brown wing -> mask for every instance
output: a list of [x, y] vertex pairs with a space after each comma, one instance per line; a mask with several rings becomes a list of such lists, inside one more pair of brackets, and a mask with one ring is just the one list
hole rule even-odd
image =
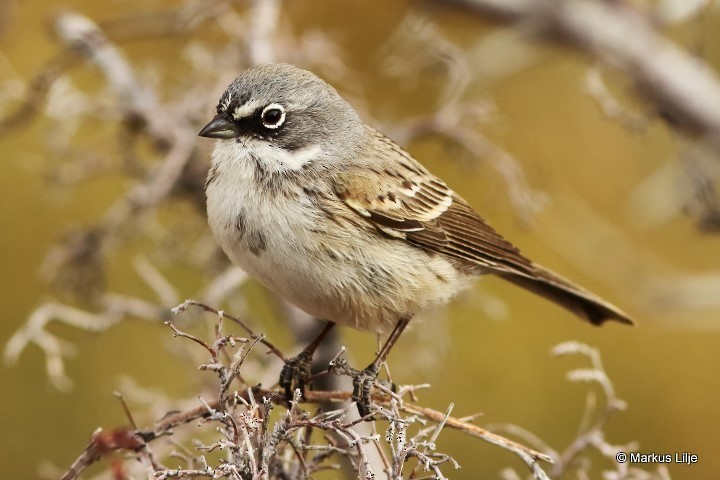
[[615, 319], [625, 323], [634, 323], [627, 315], [599, 297], [524, 257], [517, 248], [501, 236], [460, 197], [400, 148], [380, 134], [375, 135], [383, 148], [374, 151], [386, 152], [376, 164], [382, 167], [360, 167], [337, 177], [334, 191], [348, 206], [388, 236], [406, 241], [426, 250], [443, 254], [458, 260], [459, 265], [469, 270], [493, 273], [555, 302], [594, 324], [599, 324], [608, 319]]

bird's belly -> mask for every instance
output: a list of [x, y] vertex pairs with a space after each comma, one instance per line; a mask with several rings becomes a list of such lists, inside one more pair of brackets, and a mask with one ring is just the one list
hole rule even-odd
[[[285, 245], [269, 245], [266, 250], [255, 255], [248, 249], [234, 252], [233, 260], [270, 289], [313, 316], [363, 330], [383, 333], [391, 329], [400, 318], [411, 316], [444, 303], [467, 285], [468, 279], [459, 275], [455, 268], [441, 256], [428, 254], [398, 240], [381, 239], [389, 245], [359, 241], [354, 244], [345, 244], [333, 249], [323, 244], [321, 238], [314, 246], [297, 249], [298, 243], [290, 234]], [[294, 245], [291, 250], [286, 245]]]

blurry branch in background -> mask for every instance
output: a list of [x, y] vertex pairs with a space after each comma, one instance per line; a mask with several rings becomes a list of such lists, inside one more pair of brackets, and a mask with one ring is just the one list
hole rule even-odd
[[[655, 2], [649, 2], [647, 11], [642, 11], [637, 2], [588, 0], [446, 0], [445, 3], [461, 5], [479, 14], [513, 24], [519, 29], [538, 38], [573, 48], [614, 69], [618, 70], [632, 80], [638, 97], [652, 105], [654, 112], [666, 121], [669, 127], [685, 137], [712, 147], [713, 160], [720, 163], [720, 82], [716, 73], [708, 64], [689, 51], [684, 50], [660, 32], [662, 25], [686, 20], [701, 14], [710, 5], [708, 1], [665, 0], [652, 9]], [[701, 212], [695, 212], [702, 230], [712, 232], [720, 231], [720, 199], [715, 188], [707, 189], [707, 183], [716, 186], [720, 181], [720, 174], [717, 169], [703, 169], [700, 176], [690, 176], [691, 184]], [[624, 114], [611, 116], [627, 127], [629, 118]], [[601, 107], [608, 114], [608, 102], [601, 102]], [[679, 157], [683, 160], [684, 154], [680, 145]], [[597, 93], [598, 87], [596, 77], [594, 88]], [[620, 109], [613, 107], [613, 113], [618, 113]]]
[[[12, 113], [0, 117], [0, 136], [11, 129], [23, 127], [43, 113], [52, 87], [59, 79], [81, 65], [81, 59], [87, 59], [99, 69], [109, 83], [112, 92], [120, 101], [115, 107], [122, 109], [128, 126], [134, 124], [130, 120], [137, 115], [142, 121], [156, 104], [156, 96], [149, 86], [139, 82], [132, 68], [114, 44], [107, 37], [106, 32], [85, 16], [72, 12], [59, 14], [51, 24], [63, 49], [43, 67], [26, 89], [24, 98]], [[126, 41], [191, 33], [227, 10], [227, 2], [187, 2], [183, 8], [165, 11], [161, 13], [131, 14], [126, 17], [106, 23], [106, 29], [111, 31], [114, 39]], [[163, 138], [169, 132], [153, 132]]]
[[689, 214], [698, 219], [698, 225], [701, 231], [713, 233], [720, 232], [720, 196], [717, 191], [720, 186], [720, 164], [717, 160], [717, 152], [708, 143], [681, 135], [677, 135], [677, 141], [685, 188], [686, 195], [682, 200], [683, 209]]
[[[597, 452], [613, 469], [602, 469], [602, 478], [609, 479], [666, 480], [670, 478], [666, 465], [660, 464], [655, 471], [648, 471], [637, 468], [626, 462], [618, 462], [616, 455], [637, 451], [638, 447], [636, 441], [623, 445], [614, 445], [607, 442], [604, 431], [613, 416], [627, 408], [626, 403], [618, 397], [614, 387], [603, 366], [598, 350], [580, 342], [570, 341], [555, 346], [551, 353], [556, 356], [577, 356], [586, 357], [590, 362], [590, 367], [573, 369], [567, 373], [567, 381], [598, 385], [604, 398], [601, 402], [592, 390], [588, 391], [585, 414], [576, 438], [561, 452], [554, 450], [539, 438], [521, 427], [510, 424], [487, 426], [493, 430], [513, 435], [537, 449], [546, 452], [552, 459], [553, 465], [549, 472], [550, 478], [562, 478], [572, 472], [572, 478], [593, 478], [593, 465], [586, 456], [592, 451]], [[515, 471], [507, 469], [502, 473], [506, 480], [522, 478]]]
[[252, 0], [252, 10], [249, 15], [251, 33], [250, 37], [252, 40], [248, 45], [248, 49], [249, 63], [252, 65], [264, 63], [273, 63], [275, 60], [275, 50], [273, 41], [276, 31], [279, 17], [281, 4], [280, 0]]
[[585, 80], [585, 86], [587, 92], [598, 105], [606, 117], [618, 123], [630, 132], [641, 132], [649, 126], [650, 120], [647, 115], [643, 115], [633, 111], [614, 96], [609, 90], [603, 79], [601, 69], [597, 66], [588, 68]]
[[475, 80], [465, 52], [445, 38], [429, 20], [409, 14], [385, 47], [386, 54], [381, 66], [388, 75], [406, 79], [408, 72], [442, 69], [447, 72], [447, 80], [439, 97], [437, 109], [430, 115], [411, 119], [385, 128], [394, 140], [404, 144], [430, 136], [437, 136], [460, 147], [474, 159], [480, 159], [493, 167], [505, 182], [508, 195], [516, 214], [524, 223], [530, 223], [538, 211], [542, 210], [546, 202], [545, 194], [531, 188], [519, 162], [507, 151], [484, 135], [478, 125], [492, 121], [489, 102], [465, 98], [466, 89]]
[[655, 104], [657, 111], [672, 118], [679, 127], [709, 137], [720, 149], [720, 85], [715, 74], [704, 62], [680, 48], [657, 31], [651, 18], [624, 1], [610, 2], [591, 0], [556, 1], [540, 0], [449, 0], [478, 12], [510, 22], [541, 38], [575, 48], [621, 71], [635, 80], [639, 94]]
[[80, 14], [66, 13], [58, 17], [55, 22], [56, 31], [62, 41], [89, 61], [103, 73], [110, 89], [116, 96], [121, 119], [130, 131], [134, 129], [146, 136], [160, 153], [164, 154], [164, 161], [149, 173], [149, 178], [129, 191], [126, 196], [110, 208], [98, 228], [100, 235], [112, 233], [124, 222], [135, 213], [151, 207], [167, 197], [177, 184], [188, 163], [196, 153], [193, 125], [184, 118], [170, 117], [170, 111], [162, 107], [152, 89], [138, 81], [132, 68], [122, 53], [110, 42], [93, 22]]
[[615, 389], [602, 364], [599, 351], [579, 342], [565, 342], [553, 348], [552, 353], [557, 356], [581, 355], [587, 357], [591, 363], [590, 368], [580, 368], [568, 372], [567, 379], [572, 382], [579, 382], [592, 383], [600, 386], [604, 397], [604, 403], [598, 408], [596, 397], [592, 393], [588, 393], [588, 398], [584, 421], [582, 423], [579, 436], [559, 455], [554, 456], [555, 463], [550, 476], [559, 477], [571, 467], [579, 454], [589, 448], [595, 448], [612, 464], [619, 478], [628, 477], [628, 468], [626, 463], [617, 462], [616, 454], [621, 451], [635, 451], [638, 446], [634, 443], [618, 446], [611, 445], [604, 439], [604, 429], [613, 415], [617, 412], [624, 411], [627, 407], [626, 403], [617, 397]]
[[[137, 274], [156, 296], [156, 302], [138, 297], [108, 292], [102, 294], [94, 312], [51, 301], [36, 308], [20, 329], [9, 339], [5, 347], [4, 356], [5, 363], [11, 365], [16, 364], [21, 354], [31, 343], [39, 348], [45, 357], [46, 373], [55, 387], [66, 391], [72, 387], [72, 381], [65, 373], [65, 358], [74, 355], [75, 349], [72, 344], [61, 339], [47, 328], [54, 322], [70, 326], [79, 330], [97, 333], [108, 330], [124, 320], [131, 318], [152, 322], [164, 321], [170, 318], [170, 308], [179, 302], [180, 296], [167, 279], [144, 257], [137, 257], [134, 264]], [[203, 297], [221, 302], [248, 277], [236, 267], [230, 267], [223, 274], [219, 275], [205, 288]]]

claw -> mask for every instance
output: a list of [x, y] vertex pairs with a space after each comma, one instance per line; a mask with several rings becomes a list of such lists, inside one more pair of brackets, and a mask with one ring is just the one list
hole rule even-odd
[[279, 384], [285, 393], [285, 397], [288, 401], [292, 399], [295, 389], [299, 389], [301, 393], [302, 398], [305, 398], [305, 387], [306, 383], [309, 378], [312, 364], [312, 354], [304, 350], [297, 356], [287, 360], [281, 372], [279, 380]]
[[371, 412], [371, 390], [373, 383], [376, 379], [379, 371], [378, 367], [374, 365], [371, 365], [364, 370], [357, 372], [353, 379], [353, 390], [352, 399], [356, 402], [359, 413], [361, 417], [367, 417]]

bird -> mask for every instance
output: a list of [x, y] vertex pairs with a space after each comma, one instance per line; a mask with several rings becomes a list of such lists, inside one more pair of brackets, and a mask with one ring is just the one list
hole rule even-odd
[[448, 302], [481, 275], [493, 274], [559, 305], [594, 326], [612, 320], [633, 325], [631, 317], [597, 295], [525, 257], [518, 248], [501, 236], [472, 206], [395, 142], [362, 121], [357, 112], [333, 87], [313, 73], [290, 64], [272, 63], [253, 66], [240, 74], [221, 95], [214, 117], [197, 135], [216, 139], [205, 184], [208, 222], [213, 235], [230, 260], [275, 293], [311, 315], [327, 322], [316, 339], [282, 368], [279, 384], [290, 399], [296, 387], [304, 394], [314, 351], [335, 324], [389, 336], [372, 363], [354, 376], [352, 397], [361, 415], [370, 416], [370, 389], [389, 353], [413, 316]]

